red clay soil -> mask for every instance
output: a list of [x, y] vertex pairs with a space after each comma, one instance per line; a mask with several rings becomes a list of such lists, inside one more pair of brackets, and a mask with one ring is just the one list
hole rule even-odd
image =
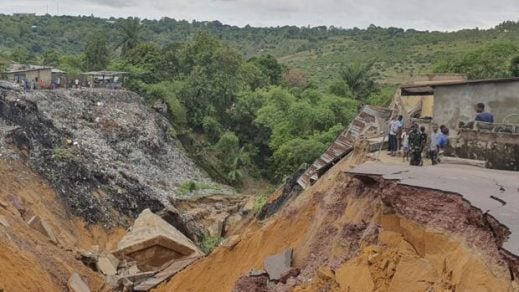
[[[41, 178], [19, 162], [0, 160], [0, 214], [0, 218], [7, 222], [8, 227], [0, 224], [0, 290], [9, 291], [67, 291], [67, 281], [73, 272], [80, 274], [90, 287], [92, 291], [105, 291], [104, 279], [101, 275], [92, 271], [75, 258], [76, 252], [80, 249], [90, 250], [93, 245], [98, 245], [102, 249], [111, 249], [125, 232], [123, 229], [109, 232], [95, 226], [87, 228], [81, 220], [71, 216], [64, 210], [55, 193]], [[58, 243], [52, 243], [49, 238], [27, 224], [28, 219], [35, 215], [39, 217], [50, 225]]]
[[239, 278], [233, 290], [233, 292], [267, 292], [268, 290], [268, 283], [269, 279], [268, 276], [264, 275], [259, 275], [261, 276], [248, 277], [250, 276], [243, 276]]
[[[490, 227], [482, 220], [483, 216], [465, 202], [453, 201], [447, 193], [437, 204], [429, 205], [429, 198], [439, 194], [423, 193], [419, 190], [394, 187], [391, 192], [387, 191], [388, 186], [374, 180], [368, 182], [346, 175], [342, 171], [351, 167], [351, 160], [346, 159], [334, 167], [313, 186], [306, 190], [280, 212], [264, 222], [253, 221], [240, 235], [240, 241], [232, 247], [219, 247], [212, 254], [181, 272], [167, 283], [159, 287], [156, 291], [183, 291], [200, 292], [232, 291], [240, 277], [247, 275], [251, 269], [262, 269], [264, 259], [290, 247], [294, 249], [294, 266], [300, 269], [301, 274], [285, 284], [278, 283], [271, 291], [422, 291], [461, 287], [463, 291], [477, 291], [484, 289], [495, 291], [511, 291], [513, 285], [507, 264], [500, 255]], [[453, 216], [454, 224], [441, 216]], [[393, 192], [397, 198], [390, 198]], [[418, 193], [416, 199], [410, 197]]]

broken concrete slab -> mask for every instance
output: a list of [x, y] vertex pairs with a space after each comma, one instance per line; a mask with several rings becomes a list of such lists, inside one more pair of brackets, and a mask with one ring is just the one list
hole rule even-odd
[[156, 274], [157, 274], [157, 271], [152, 271], [150, 272], [138, 272], [140, 273], [126, 275], [121, 277], [121, 279], [127, 279], [137, 285], [138, 284], [152, 277]]
[[133, 265], [125, 271], [129, 275], [135, 275], [139, 273], [140, 273], [140, 269], [139, 271], [137, 264]]
[[113, 255], [109, 254], [102, 254], [98, 259], [96, 265], [97, 269], [105, 275], [112, 276], [117, 274], [117, 270], [118, 262], [119, 262]]
[[41, 219], [38, 215], [33, 215], [27, 222], [28, 225], [45, 236], [49, 238], [49, 239], [52, 243], [57, 244], [58, 242], [56, 237], [54, 234], [52, 227], [46, 221]]
[[247, 200], [245, 204], [243, 206], [242, 210], [241, 210], [243, 215], [247, 215], [247, 214], [251, 213], [254, 208], [254, 206], [256, 203], [256, 197], [254, 196], [250, 196]]
[[99, 255], [99, 251], [94, 249], [94, 250], [87, 251], [80, 249], [76, 252], [75, 258], [79, 260], [86, 266], [95, 271], [97, 268], [97, 262]]
[[120, 262], [118, 258], [117, 258], [112, 254], [108, 252], [104, 252], [100, 255], [103, 257], [106, 257], [112, 264], [115, 268], [118, 268]]
[[216, 237], [221, 237], [223, 233], [224, 227], [224, 223], [225, 219], [226, 218], [221, 216], [222, 218], [216, 220], [207, 228], [209, 235], [209, 236]]
[[252, 269], [248, 274], [248, 276], [253, 277], [265, 275], [267, 275], [267, 272], [264, 270], [260, 270]]
[[52, 243], [57, 244], [58, 244], [58, 241], [51, 226], [47, 221], [43, 220], [41, 220], [41, 224], [45, 232], [44, 234], [49, 238]]
[[226, 248], [231, 249], [235, 247], [241, 240], [241, 237], [238, 235], [233, 235], [225, 239], [224, 240], [220, 245]]
[[279, 254], [267, 257], [264, 261], [264, 267], [267, 272], [269, 276], [270, 280], [274, 280], [276, 281], [280, 280], [282, 276], [290, 270], [292, 262], [293, 249], [289, 248]]
[[133, 282], [126, 278], [120, 278], [118, 282], [118, 287], [122, 287], [122, 291], [132, 291], [134, 284]]
[[82, 279], [79, 274], [75, 273], [73, 273], [69, 279], [67, 284], [70, 291], [73, 292], [89, 292], [91, 291], [87, 284]]
[[460, 158], [447, 156], [443, 156], [445, 157], [441, 157], [441, 163], [444, 164], [455, 164], [473, 166], [484, 168], [485, 168], [486, 164], [486, 161], [482, 160], [477, 160]]
[[10, 226], [7, 220], [4, 216], [0, 215], [0, 225], [1, 225], [7, 228], [7, 227], [11, 227]]
[[132, 228], [120, 241], [114, 255], [121, 259], [125, 258], [137, 262], [138, 266], [141, 271], [146, 271], [155, 270], [173, 259], [179, 259], [188, 256], [201, 256], [205, 254], [188, 238], [174, 227], [157, 215], [152, 213], [149, 209], [145, 209], [136, 220]]
[[200, 258], [200, 256], [195, 256], [193, 257], [189, 257], [174, 261], [173, 263], [163, 270], [156, 274], [152, 277], [135, 286], [133, 291], [148, 291], [163, 282], [169, 279], [176, 274]]

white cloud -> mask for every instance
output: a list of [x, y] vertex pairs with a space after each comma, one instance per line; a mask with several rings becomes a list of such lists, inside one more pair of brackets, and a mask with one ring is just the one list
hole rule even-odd
[[59, 8], [59, 14], [78, 15], [94, 15], [102, 17], [116, 17], [137, 16], [143, 18], [160, 18], [166, 16], [178, 19], [218, 20], [224, 23], [243, 26], [247, 24], [259, 26], [296, 25], [300, 26], [313, 25], [331, 25], [345, 27], [366, 27], [372, 23], [381, 26], [392, 26], [425, 30], [449, 30], [477, 27], [487, 28], [506, 20], [517, 20], [519, 13], [519, 0], [501, 0], [497, 1], [479, 0], [331, 0], [174, 0], [152, 0], [148, 1], [126, 0], [0, 0], [3, 13], [28, 12], [57, 14]]

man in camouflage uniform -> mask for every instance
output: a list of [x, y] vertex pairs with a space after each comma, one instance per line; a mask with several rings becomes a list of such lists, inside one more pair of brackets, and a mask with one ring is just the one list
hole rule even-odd
[[421, 132], [419, 131], [418, 126], [414, 121], [411, 127], [411, 131], [409, 134], [409, 139], [410, 161], [410, 165], [414, 165], [417, 166], [421, 165], [421, 161], [422, 159], [421, 155], [423, 148], [423, 136]]

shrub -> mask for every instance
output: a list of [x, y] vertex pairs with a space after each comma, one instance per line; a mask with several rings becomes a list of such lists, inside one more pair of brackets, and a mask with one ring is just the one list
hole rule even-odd
[[254, 214], [258, 214], [261, 210], [266, 204], [268, 200], [268, 194], [264, 193], [266, 194], [262, 194], [256, 197], [252, 210], [253, 215]]
[[58, 160], [63, 161], [73, 160], [76, 156], [77, 154], [75, 150], [74, 152], [74, 149], [63, 147], [58, 147], [53, 149], [53, 157]]
[[207, 254], [211, 253], [221, 242], [222, 240], [222, 238], [218, 236], [207, 236], [206, 235], [200, 244], [200, 247], [203, 252]]

